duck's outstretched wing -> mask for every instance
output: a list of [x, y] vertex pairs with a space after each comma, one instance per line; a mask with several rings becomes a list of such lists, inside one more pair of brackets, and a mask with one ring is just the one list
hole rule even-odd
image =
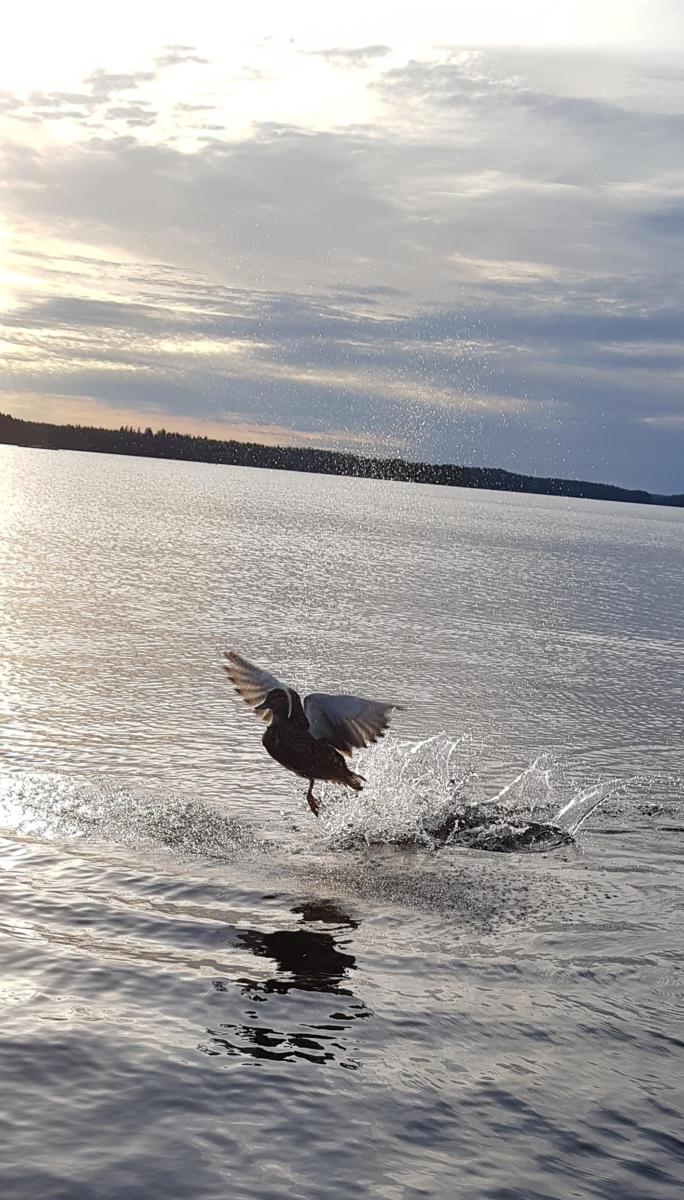
[[[271, 690], [280, 689], [290, 697], [297, 695], [292, 688], [284, 684], [268, 671], [263, 670], [242, 657], [234, 651], [227, 651], [224, 655], [223, 665], [230, 680], [245, 702], [253, 708], [262, 703]], [[267, 709], [257, 715], [269, 722], [271, 715]]]
[[353, 750], [362, 748], [382, 737], [389, 725], [392, 712], [403, 707], [399, 704], [378, 702], [350, 695], [333, 695], [321, 693], [311, 693], [302, 701], [312, 737], [324, 739], [344, 754], [349, 755]]

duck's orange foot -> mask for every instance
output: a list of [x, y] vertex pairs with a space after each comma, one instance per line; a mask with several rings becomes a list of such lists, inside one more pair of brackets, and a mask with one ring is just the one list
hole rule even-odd
[[311, 810], [315, 816], [319, 816], [319, 807], [318, 802], [313, 794], [313, 790], [314, 780], [310, 780], [307, 796], [307, 802]]

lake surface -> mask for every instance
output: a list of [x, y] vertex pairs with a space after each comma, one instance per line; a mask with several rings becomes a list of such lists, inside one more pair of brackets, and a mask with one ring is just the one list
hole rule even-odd
[[[146, 1198], [399, 1198], [668, 1200], [682, 1195], [684, 731], [684, 512], [666, 509], [0, 447], [0, 1073], [0, 1196], [5, 1200], [134, 1200]], [[230, 646], [300, 688], [350, 691], [404, 703], [390, 737], [355, 760], [369, 782], [361, 796], [323, 788], [320, 823], [304, 804], [306, 785], [272, 763], [259, 744], [263, 727], [235, 695], [220, 668], [220, 654]], [[575, 828], [576, 844], [548, 854], [494, 854], [432, 842], [428, 821], [454, 786], [464, 798]]]

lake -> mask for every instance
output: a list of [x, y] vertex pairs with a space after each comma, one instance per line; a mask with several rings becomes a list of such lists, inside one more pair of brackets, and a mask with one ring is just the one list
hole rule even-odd
[[[1, 1195], [4, 1200], [136, 1200], [151, 1197], [454, 1200], [673, 1199], [682, 1195], [684, 731], [684, 510], [669, 509], [1, 446], [0, 451], [0, 945]], [[360, 796], [321, 785], [321, 821], [305, 805], [306, 784], [272, 763], [259, 743], [264, 727], [236, 696], [220, 667], [229, 647], [303, 690], [350, 691], [403, 704], [385, 741], [354, 758], [369, 784]], [[546, 854], [494, 853], [434, 842], [429, 822], [455, 788], [466, 803], [495, 804], [515, 824], [533, 816], [572, 828], [576, 843]]]

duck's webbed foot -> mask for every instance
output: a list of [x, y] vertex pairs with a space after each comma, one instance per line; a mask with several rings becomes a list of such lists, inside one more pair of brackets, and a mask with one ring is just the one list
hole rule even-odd
[[310, 779], [309, 786], [306, 799], [309, 806], [314, 815], [318, 816], [319, 810], [318, 802], [313, 794], [314, 779]]

